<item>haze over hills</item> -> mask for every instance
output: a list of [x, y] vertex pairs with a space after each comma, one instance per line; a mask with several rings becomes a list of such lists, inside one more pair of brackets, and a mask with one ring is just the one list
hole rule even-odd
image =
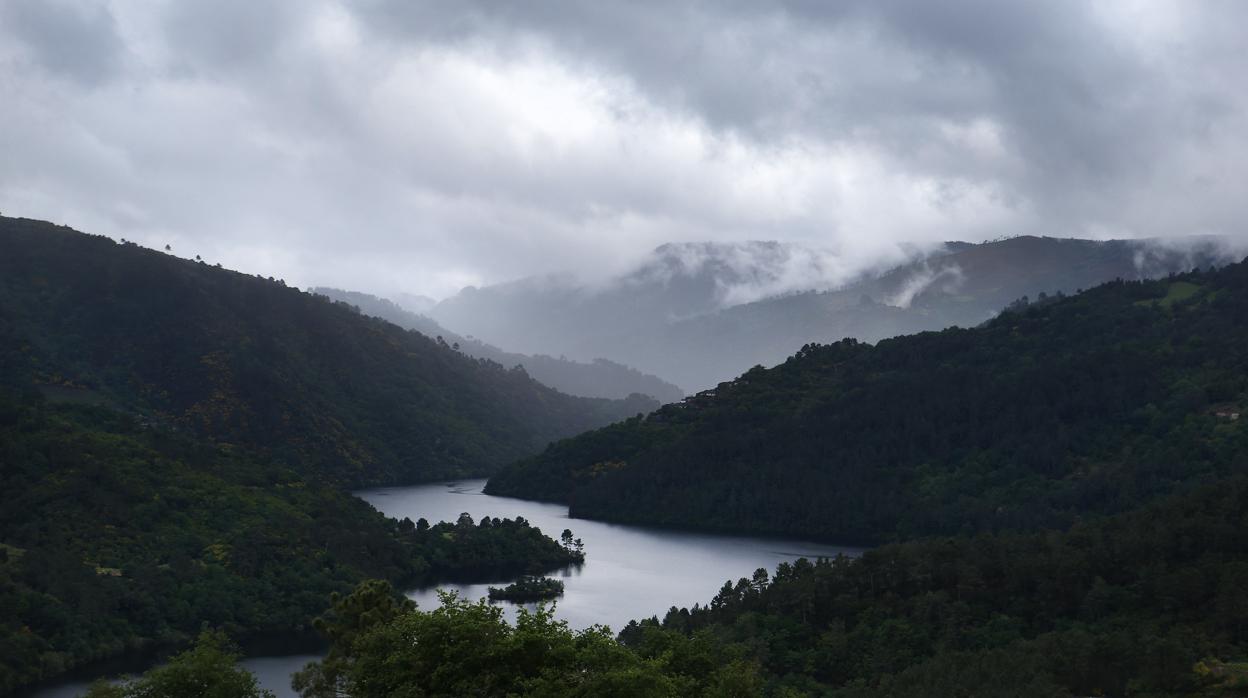
[[910, 332], [980, 324], [1019, 297], [1071, 292], [1117, 278], [1149, 278], [1232, 260], [1222, 239], [1201, 238], [1165, 243], [1158, 241], [1096, 241], [1025, 236], [980, 244], [950, 243], [935, 249], [910, 249], [908, 261], [891, 268], [858, 270], [830, 255], [779, 243], [664, 245], [640, 268], [603, 286], [582, 286], [567, 278], [530, 279], [479, 289], [467, 289], [435, 306], [429, 313], [440, 321], [487, 340], [531, 351], [559, 351], [573, 357], [604, 356], [664, 376], [690, 391], [712, 386], [754, 365], [773, 365], [804, 344], [853, 337], [869, 342]]
[[770, 242], [708, 243], [662, 244], [636, 269], [601, 284], [584, 285], [572, 274], [529, 278], [482, 288], [470, 287], [434, 306], [428, 314], [444, 324], [487, 341], [494, 341], [525, 352], [551, 352], [554, 345], [561, 345], [559, 351], [577, 359], [600, 355], [617, 360], [629, 350], [618, 343], [648, 342], [662, 326], [793, 288], [803, 289], [844, 279], [846, 272], [832, 255], [796, 245]]
[[569, 394], [587, 397], [622, 399], [634, 394], [646, 395], [663, 403], [675, 402], [685, 395], [678, 387], [659, 378], [602, 358], [581, 362], [539, 354], [529, 355], [508, 352], [471, 337], [463, 337], [443, 327], [428, 316], [409, 310], [390, 300], [364, 293], [317, 286], [309, 291], [358, 307], [362, 313], [386, 320], [404, 328], [417, 331], [431, 338], [441, 337], [445, 343], [470, 356], [490, 360], [508, 367], [521, 366], [534, 378], [543, 384]]
[[423, 314], [437, 304], [437, 300], [428, 296], [406, 293], [400, 293], [395, 296], [394, 301], [404, 309], [410, 312], [418, 314]]

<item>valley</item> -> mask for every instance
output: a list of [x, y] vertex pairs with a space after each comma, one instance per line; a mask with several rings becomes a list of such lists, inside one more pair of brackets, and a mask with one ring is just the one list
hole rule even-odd
[[[220, 641], [286, 637], [293, 655], [253, 655], [235, 666], [255, 668], [285, 696], [290, 679], [306, 697], [339, 685], [418, 681], [434, 692], [460, 693], [477, 682], [538, 695], [583, 675], [592, 683], [643, 682], [654, 696], [710, 691], [853, 695], [859, 684], [907, 693], [935, 681], [956, 692], [961, 681], [1083, 692], [1140, 685], [1166, 692], [1209, 684], [1193, 666], [1233, 673], [1243, 627], [1239, 606], [1247, 435], [1240, 420], [1248, 390], [1248, 261], [1181, 273], [1165, 270], [1197, 259], [1160, 256], [1152, 280], [1111, 280], [1078, 292], [1018, 298], [980, 325], [863, 341], [808, 342], [786, 359], [665, 405], [635, 392], [622, 399], [575, 397], [420, 330], [424, 320], [358, 294], [359, 307], [269, 281], [33, 221], [0, 218], [0, 312], [4, 313], [0, 407], [2, 477], [0, 589], [3, 690], [56, 696], [112, 690], [56, 678], [125, 656], [160, 657], [191, 644], [194, 650], [148, 670], [133, 686], [175, 675], [195, 656], [233, 664]], [[377, 674], [371, 663], [423, 662], [384, 636], [468, 631], [493, 627], [477, 650], [495, 658], [486, 673]], [[490, 586], [530, 575], [550, 575], [565, 586], [554, 605], [480, 603]], [[958, 247], [965, 284], [1028, 276], [974, 256], [998, 248]], [[553, 652], [520, 660], [522, 633], [536, 633]], [[952, 302], [949, 291], [912, 293], [910, 307]], [[1118, 261], [1125, 252], [1099, 243], [1073, 252]], [[1074, 666], [1056, 646], [1103, 658], [1093, 667]], [[440, 647], [436, 663], [481, 661]], [[1124, 647], [1120, 634], [1155, 636], [1152, 645]], [[879, 289], [911, 276], [913, 269], [878, 276]], [[1043, 251], [1067, 242], [1023, 239]], [[633, 386], [657, 379], [625, 370]], [[414, 330], [366, 313], [389, 314]]]
[[[665, 615], [672, 606], [686, 607], [705, 602], [728, 580], [801, 558], [817, 559], [860, 554], [860, 549], [793, 539], [738, 537], [615, 525], [568, 517], [567, 507], [485, 495], [481, 492], [485, 480], [466, 480], [407, 487], [391, 487], [359, 491], [355, 494], [389, 518], [426, 518], [433, 521], [455, 521], [462, 513], [516, 520], [521, 518], [551, 537], [568, 527], [583, 541], [588, 555], [585, 564], [566, 565], [547, 574], [566, 583], [566, 592], [555, 605], [555, 616], [578, 630], [601, 624], [618, 631], [634, 620]], [[489, 585], [512, 581], [522, 571], [479, 577], [478, 583], [439, 583], [404, 590], [404, 594], [423, 610], [439, 607], [438, 590], [453, 591], [469, 601], [483, 598]], [[297, 654], [248, 657], [242, 664], [258, 673], [263, 687], [288, 696], [290, 676], [317, 655]], [[35, 692], [29, 698], [67, 698], [87, 689], [89, 680], [78, 680]], [[515, 605], [503, 604], [513, 619]], [[145, 670], [140, 664], [131, 671]]]
[[1248, 695], [1248, 225], [1248, 51], [1248, 3], [1114, 0], [1100, 2], [862, 1], [655, 2], [0, 0], [0, 698], [1243, 698]]

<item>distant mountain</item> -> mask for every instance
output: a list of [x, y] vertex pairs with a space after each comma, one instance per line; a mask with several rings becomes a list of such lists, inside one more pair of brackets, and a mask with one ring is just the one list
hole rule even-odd
[[353, 308], [285, 286], [282, 282], [245, 275], [39, 221], [0, 217], [0, 314], [5, 332], [1, 366], [11, 381], [123, 407], [149, 421], [246, 447], [308, 475], [349, 484], [408, 482], [489, 473], [507, 462], [539, 450], [550, 441], [653, 408], [657, 402], [640, 396], [620, 401], [572, 397], [538, 383], [524, 371], [468, 356], [423, 335], [358, 313]]
[[1020, 237], [981, 244], [949, 243], [937, 250], [913, 250], [909, 262], [887, 270], [856, 273], [834, 257], [779, 243], [673, 245], [661, 246], [643, 266], [600, 287], [581, 286], [565, 278], [531, 279], [480, 289], [466, 289], [432, 309], [432, 317], [482, 338], [531, 351], [548, 351], [554, 342], [569, 356], [605, 356], [669, 378], [688, 391], [712, 386], [756, 364], [775, 365], [803, 344], [853, 337], [870, 342], [911, 332], [981, 324], [1009, 303], [1024, 296], [1071, 292], [1110, 280], [1148, 278], [1231, 260], [1220, 240], [1202, 237], [1174, 245], [1155, 241], [1102, 241]]
[[[1085, 516], [1125, 510], [1210, 478], [1248, 472], [1248, 343], [1248, 261], [1220, 269], [1143, 282], [1112, 282], [1075, 296], [1016, 305], [981, 327], [914, 334], [869, 345], [852, 340], [806, 347], [773, 369], [754, 368], [734, 380], [654, 412], [560, 442], [490, 478], [487, 493], [569, 502], [572, 515], [617, 521], [820, 537], [870, 543], [919, 535], [1065, 527]], [[971, 278], [986, 278], [972, 266], [989, 247], [976, 246], [960, 257]]]
[[357, 307], [365, 314], [383, 319], [402, 327], [420, 332], [432, 338], [441, 338], [447, 344], [467, 355], [496, 362], [508, 367], [523, 366], [530, 376], [543, 384], [569, 394], [587, 397], [622, 399], [634, 394], [646, 395], [663, 403], [679, 401], [685, 394], [678, 387], [659, 378], [602, 358], [581, 362], [539, 354], [533, 356], [508, 352], [473, 338], [460, 336], [444, 328], [433, 319], [407, 309], [392, 301], [363, 293], [317, 286], [310, 291]]
[[437, 304], [436, 300], [428, 296], [405, 293], [400, 293], [393, 298], [397, 304], [402, 308], [410, 312], [420, 314], [428, 311]]
[[[436, 305], [429, 313], [434, 319], [460, 331], [528, 353], [550, 353], [557, 351], [581, 360], [603, 355], [618, 360], [635, 344], [644, 344], [655, 338], [665, 325], [708, 313], [788, 287], [795, 278], [814, 281], [839, 275], [827, 257], [801, 247], [773, 242], [733, 243], [688, 243], [660, 245], [639, 267], [600, 286], [587, 286], [568, 275], [529, 278], [479, 289], [470, 287]], [[656, 345], [651, 353], [662, 353], [664, 348]]]

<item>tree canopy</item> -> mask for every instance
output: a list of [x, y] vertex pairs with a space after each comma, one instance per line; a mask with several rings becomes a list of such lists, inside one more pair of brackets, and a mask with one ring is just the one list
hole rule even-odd
[[845, 542], [872, 543], [929, 534], [1066, 527], [1089, 514], [1123, 511], [1199, 481], [1248, 468], [1248, 421], [1235, 418], [1248, 404], [1248, 263], [1149, 282], [1113, 282], [1076, 296], [1018, 305], [982, 326], [900, 337], [869, 345], [852, 340], [806, 347], [774, 369], [754, 368], [733, 381], [650, 413], [560, 442], [490, 478], [487, 493], [569, 502], [573, 515], [619, 521], [820, 537]]

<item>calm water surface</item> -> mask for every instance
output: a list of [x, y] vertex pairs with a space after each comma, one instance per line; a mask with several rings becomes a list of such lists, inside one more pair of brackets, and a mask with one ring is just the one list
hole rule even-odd
[[[470, 480], [421, 486], [373, 489], [355, 493], [391, 518], [424, 518], [432, 522], [455, 519], [464, 511], [478, 520], [483, 516], [510, 518], [521, 516], [556, 540], [566, 527], [585, 542], [586, 564], [550, 574], [565, 582], [565, 594], [557, 601], [556, 614], [575, 629], [602, 623], [617, 632], [630, 620], [662, 615], [671, 607], [707, 603], [726, 581], [750, 576], [760, 566], [772, 571], [778, 563], [802, 557], [830, 557], [840, 553], [857, 554], [860, 549], [789, 539], [728, 536], [621, 525], [569, 518], [566, 506], [491, 496], [481, 493], [486, 480]], [[470, 599], [485, 597], [488, 584], [459, 585], [447, 584], [407, 594], [424, 609], [437, 607], [436, 587], [456, 591]]]
[[[550, 573], [565, 582], [565, 593], [556, 604], [556, 616], [578, 629], [601, 623], [617, 633], [629, 620], [663, 615], [671, 606], [706, 604], [726, 581], [750, 576], [760, 566], [772, 572], [778, 563], [803, 558], [831, 557], [841, 553], [857, 555], [861, 549], [792, 539], [717, 535], [612, 524], [568, 518], [566, 506], [483, 495], [484, 478], [418, 486], [370, 489], [355, 493], [386, 515], [401, 518], [454, 521], [464, 511], [479, 521], [481, 517], [514, 518], [519, 515], [555, 539], [566, 527], [585, 542], [586, 564]], [[250, 657], [242, 663], [256, 674], [261, 684], [282, 698], [293, 697], [288, 678], [315, 655]], [[452, 590], [473, 601], [486, 595], [488, 584], [444, 584], [407, 593], [425, 610], [438, 607], [437, 589]], [[72, 698], [85, 693], [87, 682], [69, 682], [35, 693], [33, 698]], [[511, 580], [501, 579], [491, 582], [495, 585]]]

